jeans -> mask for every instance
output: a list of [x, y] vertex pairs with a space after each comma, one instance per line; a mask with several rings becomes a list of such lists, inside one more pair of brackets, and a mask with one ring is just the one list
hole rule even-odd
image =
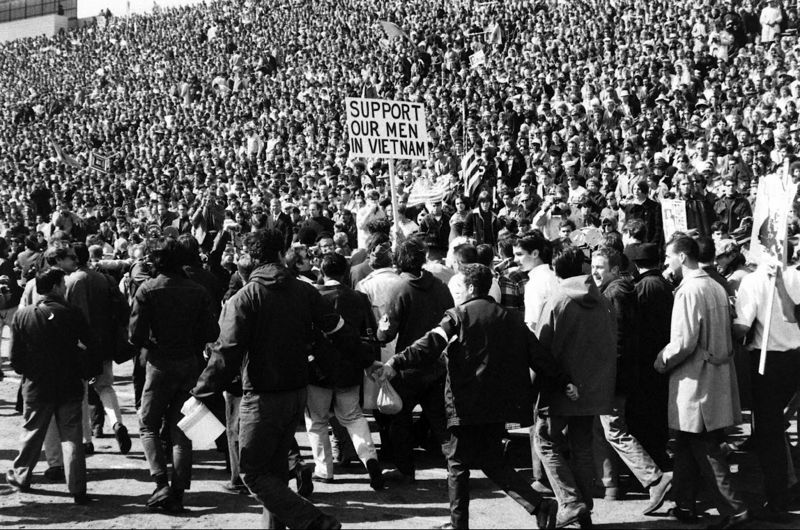
[[239, 423], [241, 398], [225, 391], [224, 395], [225, 405], [226, 429], [226, 433], [228, 444], [228, 451], [230, 463], [230, 482], [234, 485], [244, 485], [240, 475], [239, 454], [240, 449], [239, 442]]
[[595, 431], [594, 442], [596, 463], [605, 487], [616, 487], [618, 483], [618, 471], [609, 449], [613, 449], [627, 466], [643, 487], [648, 488], [659, 481], [663, 473], [637, 439], [630, 434], [625, 416], [626, 400], [624, 396], [619, 395], [614, 397], [611, 414], [599, 416], [595, 423]]
[[80, 401], [70, 401], [62, 404], [26, 402], [24, 408], [24, 430], [20, 452], [13, 464], [13, 470], [18, 481], [24, 486], [30, 485], [33, 471], [39, 459], [45, 437], [52, 419], [59, 437], [63, 456], [63, 463], [69, 492], [74, 496], [86, 493], [86, 464], [82, 436], [82, 409]]
[[[551, 416], [548, 411], [539, 410], [536, 423], [535, 444], [551, 486], [561, 507], [569, 504], [583, 502], [590, 510], [593, 506], [592, 494], [593, 472], [592, 437], [593, 416]], [[568, 427], [568, 435], [564, 434], [564, 429]], [[569, 461], [566, 456], [568, 451], [570, 456]]]
[[446, 418], [444, 404], [444, 378], [432, 382], [421, 381], [417, 378], [400, 378], [392, 379], [392, 384], [402, 399], [403, 405], [401, 412], [391, 418], [389, 431], [395, 464], [398, 470], [405, 475], [413, 477], [415, 472], [413, 452], [415, 445], [413, 430], [413, 410], [417, 404], [421, 404], [424, 413], [428, 418], [430, 426], [437, 441], [442, 445], [448, 437], [446, 431]]
[[789, 480], [788, 467], [793, 463], [787, 458], [786, 443], [786, 429], [784, 419], [784, 409], [792, 398], [800, 381], [800, 352], [795, 350], [786, 352], [768, 351], [764, 376], [758, 373], [758, 367], [760, 352], [756, 351], [751, 353], [754, 427], [753, 438], [757, 455], [765, 478], [765, 488], [768, 501], [779, 504], [787, 502]]
[[169, 433], [173, 452], [173, 465], [172, 488], [177, 491], [190, 489], [192, 468], [192, 443], [177, 425], [182, 417], [180, 410], [190, 394], [199, 374], [198, 360], [194, 357], [188, 357], [183, 359], [151, 359], [147, 362], [145, 383], [139, 413], [141, 441], [152, 477], [167, 476], [167, 462], [164, 447], [159, 436], [162, 426], [162, 421], [166, 420], [166, 427]]
[[739, 513], [744, 510], [745, 506], [732, 489], [729, 468], [721, 446], [725, 438], [723, 429], [709, 432], [691, 433], [680, 431], [676, 432], [673, 488], [678, 506], [693, 509], [701, 481], [705, 482], [712, 494], [713, 500], [721, 516]]
[[287, 485], [289, 462], [287, 458], [291, 447], [296, 444], [295, 431], [307, 403], [307, 392], [304, 388], [292, 391], [259, 394], [245, 393], [240, 406], [240, 466], [244, 483], [264, 507], [264, 523], [267, 528], [280, 528], [285, 525], [291, 528], [309, 528], [323, 513], [311, 503], [294, 492]]
[[535, 492], [522, 475], [515, 471], [503, 458], [502, 440], [505, 434], [505, 424], [492, 424], [488, 425], [468, 425], [449, 428], [450, 438], [443, 446], [448, 466], [448, 485], [450, 501], [451, 521], [454, 528], [465, 529], [469, 527], [469, 507], [470, 497], [469, 480], [471, 468], [479, 468], [496, 484], [529, 513], [534, 514], [541, 501], [541, 496]]
[[373, 443], [369, 426], [359, 404], [359, 386], [331, 389], [310, 385], [307, 390], [308, 394], [307, 405], [305, 411], [305, 423], [311, 448], [315, 463], [315, 473], [319, 476], [325, 478], [333, 478], [333, 457], [329, 433], [329, 423], [330, 413], [332, 403], [336, 418], [347, 431], [359, 458], [365, 466], [368, 460], [377, 459], [377, 453]]

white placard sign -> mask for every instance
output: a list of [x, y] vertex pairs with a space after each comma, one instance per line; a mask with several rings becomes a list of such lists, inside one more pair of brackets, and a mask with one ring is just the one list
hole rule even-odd
[[669, 199], [661, 199], [662, 222], [665, 240], [669, 240], [674, 232], [684, 232], [688, 231], [686, 204], [685, 200]]
[[426, 127], [424, 105], [420, 103], [363, 98], [346, 98], [345, 103], [347, 128], [350, 148], [349, 157], [421, 160], [427, 160], [429, 155], [428, 136]]

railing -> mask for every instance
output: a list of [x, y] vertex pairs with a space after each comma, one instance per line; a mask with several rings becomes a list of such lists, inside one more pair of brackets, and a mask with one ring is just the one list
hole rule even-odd
[[70, 8], [74, 9], [75, 5], [75, 1], [61, 0], [0, 0], [0, 23], [40, 16], [60, 13], [63, 14]]

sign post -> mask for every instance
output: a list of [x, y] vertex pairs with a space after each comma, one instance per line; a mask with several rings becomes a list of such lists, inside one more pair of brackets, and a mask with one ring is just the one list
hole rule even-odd
[[381, 158], [389, 160], [389, 180], [396, 236], [400, 234], [397, 210], [398, 205], [395, 170], [395, 160], [428, 160], [429, 149], [424, 107], [422, 103], [364, 98], [345, 98], [346, 121], [349, 144], [349, 158]]

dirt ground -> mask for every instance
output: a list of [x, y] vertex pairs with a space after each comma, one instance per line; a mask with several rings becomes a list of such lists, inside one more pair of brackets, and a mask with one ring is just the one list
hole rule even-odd
[[[74, 506], [65, 485], [48, 483], [41, 474], [47, 466], [44, 460], [37, 469], [33, 491], [25, 494], [5, 491], [0, 498], [0, 527], [21, 528], [76, 527], [85, 528], [191, 528], [214, 527], [226, 528], [257, 527], [260, 523], [260, 507], [251, 497], [227, 493], [221, 486], [227, 477], [222, 454], [214, 450], [195, 451], [195, 475], [192, 489], [186, 496], [187, 514], [177, 517], [149, 511], [143, 505], [153, 489], [138, 437], [129, 364], [117, 367], [116, 387], [124, 413], [124, 422], [133, 437], [133, 450], [126, 456], [119, 455], [113, 437], [95, 439], [96, 455], [87, 458], [89, 493], [97, 499], [86, 507]], [[419, 451], [420, 468], [416, 485], [393, 486], [380, 494], [369, 489], [365, 470], [337, 470], [336, 483], [328, 485], [316, 483], [312, 501], [341, 520], [345, 528], [432, 528], [448, 521], [448, 499], [443, 459]], [[476, 470], [472, 479], [471, 525], [475, 528], [535, 528], [535, 521]], [[624, 501], [610, 502], [596, 500], [593, 516], [596, 526], [612, 528], [673, 528], [677, 524], [665, 515], [669, 502], [654, 518], [639, 515], [646, 502], [645, 493], [629, 493]], [[22, 418], [13, 410], [19, 379], [5, 364], [6, 379], [0, 383], [0, 470], [4, 473], [17, 453]], [[750, 504], [758, 502], [762, 478], [752, 454], [734, 453], [731, 458], [736, 484]], [[520, 435], [515, 440], [515, 463], [524, 467], [527, 440]], [[709, 508], [702, 524], [685, 528], [701, 528], [715, 519], [716, 511]], [[297, 436], [305, 455], [309, 455], [305, 433], [298, 432]], [[771, 528], [800, 528], [800, 515], [790, 524]], [[751, 528], [766, 527], [762, 522]]]

